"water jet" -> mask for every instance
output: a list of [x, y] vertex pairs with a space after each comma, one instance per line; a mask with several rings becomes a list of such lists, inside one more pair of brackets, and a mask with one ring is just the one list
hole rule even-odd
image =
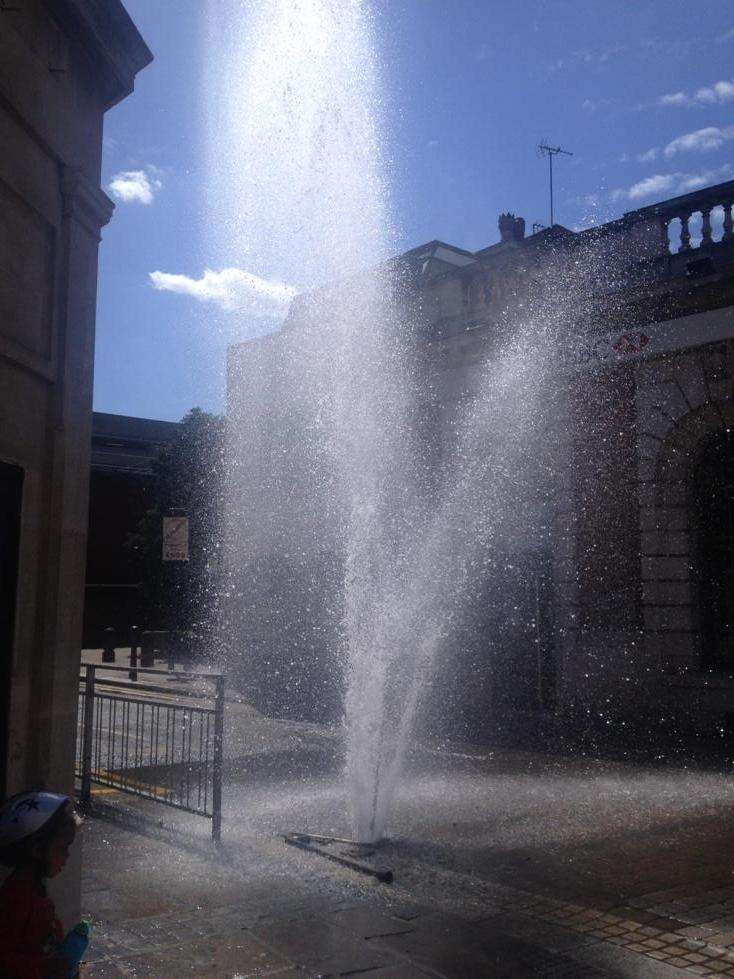
[[[434, 377], [417, 363], [425, 316], [420, 302], [426, 268], [437, 258], [416, 249], [396, 259], [397, 238], [390, 215], [377, 35], [369, 4], [360, 0], [258, 0], [232, 8], [232, 19], [250, 18], [217, 95], [230, 121], [216, 137], [216, 168], [231, 201], [221, 224], [233, 264], [258, 260], [255, 273], [299, 288], [281, 330], [241, 345], [230, 359], [228, 429], [231, 477], [227, 509], [230, 644], [239, 660], [229, 662], [229, 674], [242, 673], [244, 689], [266, 713], [318, 720], [319, 703], [339, 704], [328, 719], [344, 719], [346, 793], [353, 840], [369, 844], [384, 837], [414, 726], [441, 653], [450, 649], [465, 608], [477, 602], [476, 583], [501, 580], [500, 546], [509, 534], [538, 525], [534, 513], [522, 509], [535, 464], [528, 440], [547, 373], [540, 325], [536, 322], [480, 360], [462, 392], [453, 392], [454, 413], [444, 433], [439, 466], [427, 459], [418, 420], [439, 398]], [[440, 262], [456, 271], [472, 259], [443, 246]], [[307, 834], [292, 833], [291, 845], [317, 846]]]

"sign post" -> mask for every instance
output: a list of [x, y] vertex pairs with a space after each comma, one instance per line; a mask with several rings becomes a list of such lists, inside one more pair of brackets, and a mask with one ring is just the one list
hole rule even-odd
[[187, 562], [189, 558], [189, 518], [185, 516], [168, 516], [163, 518], [162, 539], [162, 560], [170, 562]]

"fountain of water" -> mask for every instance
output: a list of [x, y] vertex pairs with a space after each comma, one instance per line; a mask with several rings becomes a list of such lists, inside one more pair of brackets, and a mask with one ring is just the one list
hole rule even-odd
[[[534, 408], [542, 386], [537, 349], [517, 340], [492, 369], [477, 373], [471, 406], [457, 422], [455, 444], [438, 485], [423, 463], [413, 421], [419, 404], [431, 399], [427, 383], [411, 352], [419, 316], [410, 270], [387, 260], [397, 250], [389, 213], [379, 111], [383, 98], [376, 66], [375, 28], [368, 5], [360, 0], [262, 0], [244, 8], [216, 0], [208, 25], [221, 73], [209, 80], [211, 207], [221, 261], [302, 289], [281, 334], [255, 342], [236, 383], [247, 388], [235, 417], [231, 415], [234, 493], [230, 499], [230, 550], [231, 606], [249, 621], [246, 642], [266, 670], [269, 646], [279, 640], [295, 659], [331, 642], [345, 678], [346, 760], [354, 839], [368, 843], [382, 837], [414, 721], [437, 652], [450, 641], [452, 624], [478, 575], [491, 572], [491, 547], [504, 532], [507, 513], [516, 509]], [[294, 683], [300, 664], [289, 663], [282, 683]], [[482, 442], [488, 428], [500, 433], [489, 448]], [[533, 392], [517, 402], [518, 386]]]

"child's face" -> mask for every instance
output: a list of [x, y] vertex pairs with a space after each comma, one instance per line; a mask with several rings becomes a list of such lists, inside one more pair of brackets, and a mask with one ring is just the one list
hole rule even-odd
[[69, 853], [70, 848], [75, 838], [76, 833], [74, 828], [70, 828], [55, 836], [49, 843], [46, 850], [46, 877], [53, 877], [59, 874], [68, 861]]

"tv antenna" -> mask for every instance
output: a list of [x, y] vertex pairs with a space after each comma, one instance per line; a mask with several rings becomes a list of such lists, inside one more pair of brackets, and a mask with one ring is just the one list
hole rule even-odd
[[553, 157], [561, 154], [570, 156], [574, 154], [558, 146], [551, 146], [544, 142], [538, 145], [538, 150], [542, 156], [548, 156], [549, 166], [549, 180], [550, 202], [550, 227], [552, 228], [554, 224], [553, 178]]

